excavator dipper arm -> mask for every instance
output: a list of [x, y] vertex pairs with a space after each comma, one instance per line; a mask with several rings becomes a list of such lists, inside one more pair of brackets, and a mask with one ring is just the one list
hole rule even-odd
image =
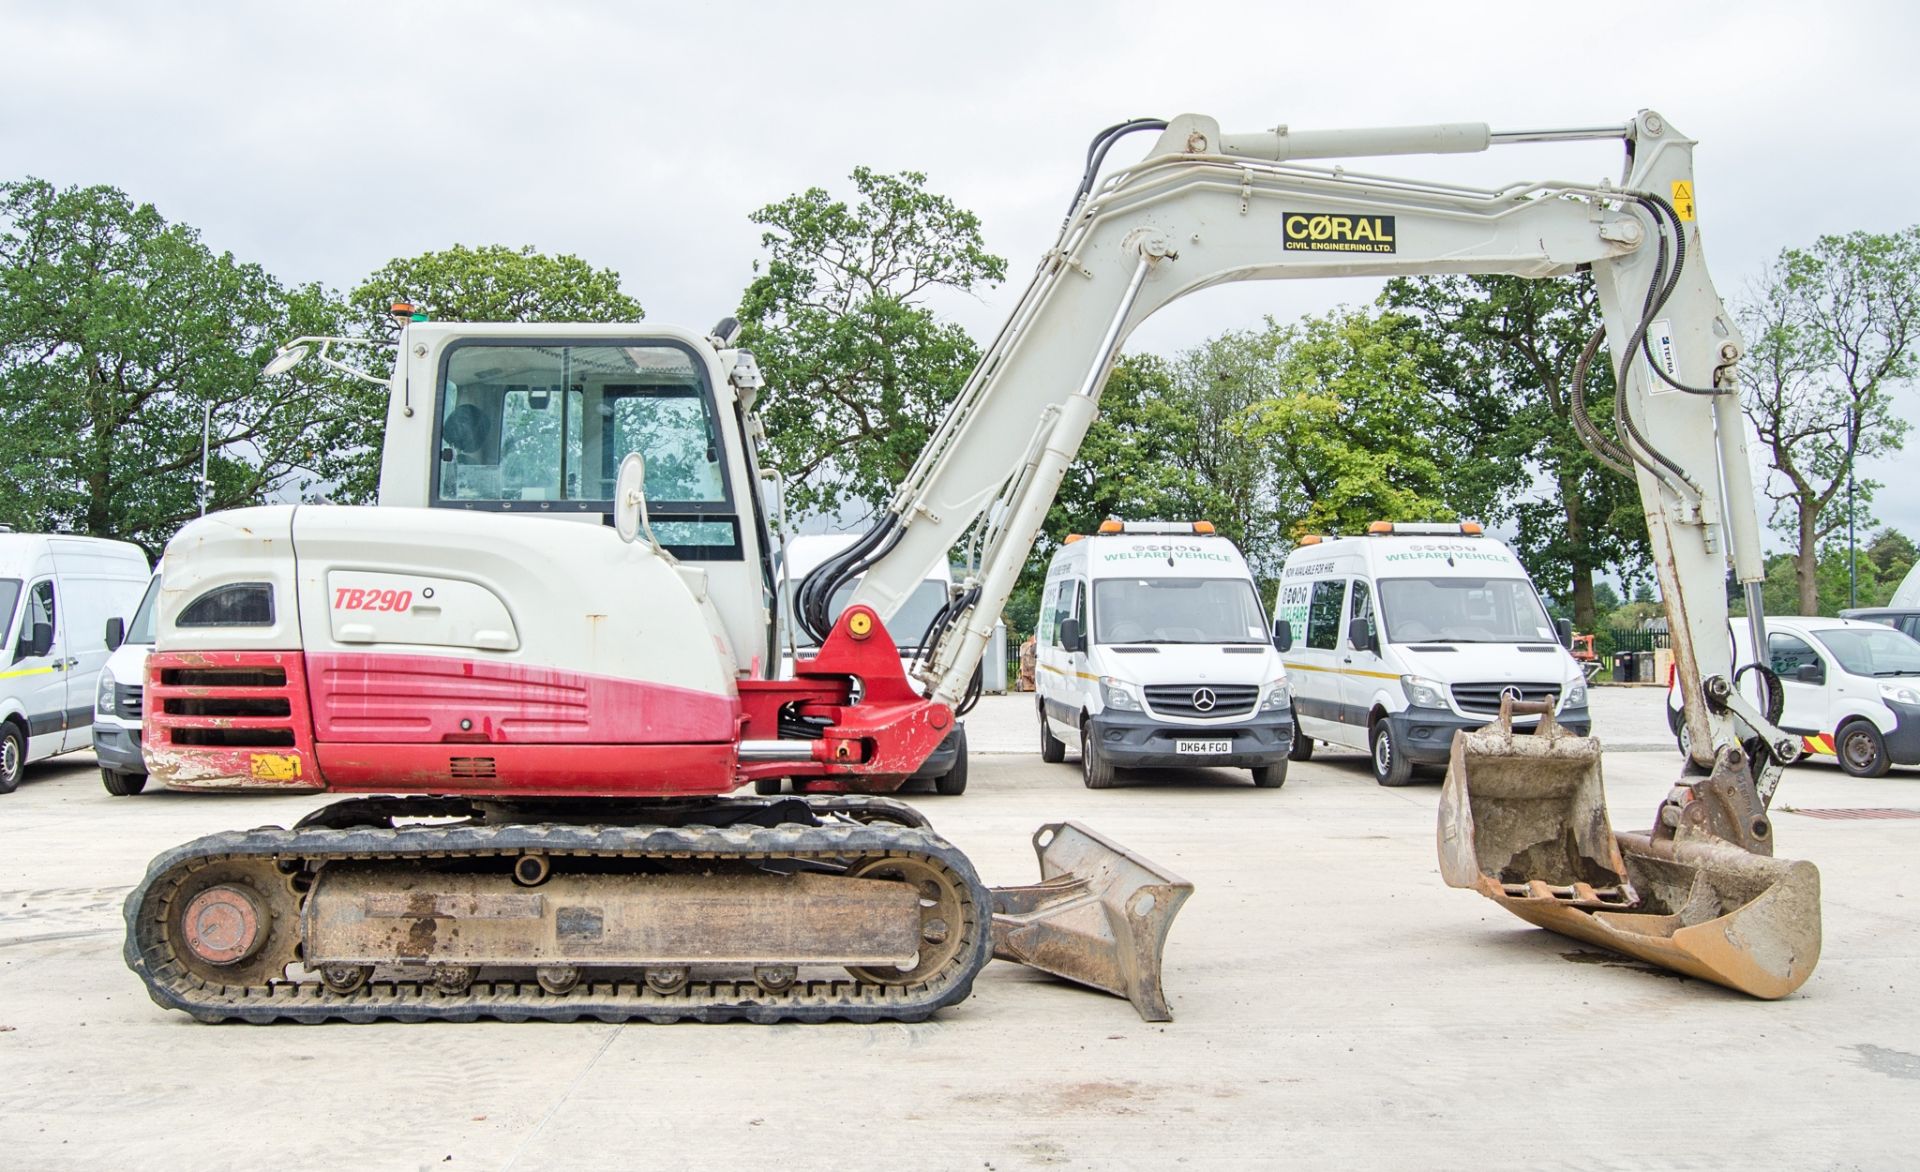
[[[1744, 344], [1702, 264], [1690, 141], [1650, 110], [1621, 126], [1497, 133], [1480, 124], [1230, 135], [1202, 115], [1122, 125], [1094, 144], [1095, 167], [1119, 132], [1161, 130], [1147, 158], [1094, 186], [1091, 171], [1060, 235], [926, 450], [867, 539], [815, 573], [802, 588], [803, 619], [843, 581], [864, 574], [852, 597], [889, 619], [934, 563], [965, 542], [977, 566], [943, 617], [920, 677], [934, 700], [961, 705], [994, 626], [1091, 421], [1117, 349], [1134, 327], [1165, 304], [1196, 290], [1239, 280], [1461, 273], [1550, 278], [1590, 269], [1606, 325], [1586, 361], [1604, 344], [1616, 367], [1615, 439], [1596, 433], [1580, 405], [1574, 418], [1602, 458], [1637, 480], [1669, 620], [1692, 756], [1647, 835], [1613, 838], [1600, 790], [1598, 743], [1556, 735], [1529, 741], [1495, 729], [1464, 737], [1443, 799], [1440, 846], [1449, 883], [1478, 888], [1524, 918], [1763, 996], [1780, 996], [1803, 981], [1819, 951], [1817, 875], [1809, 864], [1771, 864], [1772, 827], [1765, 808], [1778, 769], [1793, 749], [1735, 689], [1724, 580], [1729, 562], [1745, 590], [1756, 646], [1764, 646], [1759, 532], [1734, 374]], [[1303, 164], [1302, 159], [1474, 152], [1505, 145], [1591, 139], [1622, 141], [1628, 160], [1619, 184], [1532, 181], [1486, 190]], [[1792, 928], [1740, 916], [1786, 886]], [[1706, 934], [1716, 942], [1681, 954], [1676, 941]]]

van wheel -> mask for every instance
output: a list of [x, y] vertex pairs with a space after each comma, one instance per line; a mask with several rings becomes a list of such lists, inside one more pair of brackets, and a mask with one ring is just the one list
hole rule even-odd
[[781, 793], [785, 782], [785, 778], [764, 778], [754, 780], [754, 790], [757, 795], [766, 796], [777, 795]]
[[1081, 729], [1081, 760], [1084, 785], [1090, 789], [1112, 788], [1115, 784], [1115, 769], [1100, 751], [1091, 731], [1091, 725], [1088, 721]]
[[1043, 709], [1040, 714], [1040, 756], [1044, 763], [1064, 763], [1066, 752], [1065, 743], [1051, 734]]
[[1862, 778], [1878, 778], [1888, 773], [1890, 764], [1882, 735], [1871, 722], [1863, 719], [1856, 719], [1843, 726], [1836, 735], [1836, 750], [1842, 768], [1849, 775]]
[[102, 780], [106, 791], [113, 796], [133, 796], [142, 792], [147, 782], [148, 775], [143, 773], [129, 773], [112, 771], [103, 768], [101, 772]]
[[964, 793], [967, 785], [968, 775], [968, 755], [965, 729], [963, 725], [956, 730], [957, 754], [955, 761], [950, 771], [934, 780], [934, 788], [937, 795], [956, 796]]
[[1250, 771], [1255, 786], [1261, 788], [1279, 788], [1285, 784], [1288, 768], [1288, 762], [1284, 760], [1272, 764], [1254, 767]]
[[1381, 719], [1373, 725], [1370, 738], [1373, 773], [1378, 784], [1383, 786], [1396, 787], [1408, 784], [1412, 776], [1412, 765], [1401, 752], [1387, 720]]
[[20, 783], [24, 770], [26, 747], [25, 740], [18, 725], [9, 721], [0, 724], [0, 794], [12, 793]]
[[1306, 761], [1311, 758], [1314, 750], [1314, 740], [1302, 731], [1296, 710], [1292, 714], [1292, 731], [1287, 756], [1290, 761]]

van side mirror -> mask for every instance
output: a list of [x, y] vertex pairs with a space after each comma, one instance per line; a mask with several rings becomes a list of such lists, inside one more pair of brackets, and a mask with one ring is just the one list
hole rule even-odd
[[44, 657], [51, 652], [54, 638], [52, 623], [35, 623], [28, 632], [24, 634], [19, 650], [19, 657]]
[[1086, 637], [1080, 620], [1076, 618], [1068, 618], [1061, 621], [1059, 633], [1059, 641], [1062, 648], [1070, 652], [1084, 652], [1086, 648]]
[[1273, 624], [1272, 633], [1273, 644], [1277, 651], [1284, 652], [1290, 650], [1293, 640], [1293, 636], [1290, 621], [1283, 619], [1276, 619]]
[[115, 616], [106, 620], [105, 629], [105, 643], [109, 652], [116, 651], [125, 643], [125, 620], [121, 617]]
[[1817, 662], [1802, 664], [1796, 671], [1794, 678], [1799, 682], [1810, 684], [1824, 684], [1825, 680], [1824, 664]]
[[1562, 647], [1572, 649], [1573, 626], [1570, 619], [1562, 618], [1555, 621], [1555, 631], [1557, 640]]
[[1363, 618], [1357, 618], [1350, 621], [1348, 631], [1348, 642], [1355, 650], [1377, 651], [1377, 643], [1368, 620]]

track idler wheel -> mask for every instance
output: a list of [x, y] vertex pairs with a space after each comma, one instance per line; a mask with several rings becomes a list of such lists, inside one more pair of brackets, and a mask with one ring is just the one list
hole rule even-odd
[[856, 878], [894, 880], [912, 885], [919, 895], [919, 951], [912, 965], [904, 967], [848, 967], [856, 978], [889, 985], [908, 985], [922, 980], [945, 967], [971, 943], [963, 928], [969, 919], [962, 901], [967, 897], [963, 887], [949, 871], [927, 860], [915, 858], [885, 858], [865, 861], [849, 872]]

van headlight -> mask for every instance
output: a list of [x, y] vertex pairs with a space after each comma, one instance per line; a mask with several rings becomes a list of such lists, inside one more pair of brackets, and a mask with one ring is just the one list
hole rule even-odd
[[103, 669], [99, 675], [96, 697], [96, 711], [102, 715], [113, 715], [116, 707], [116, 687], [114, 678]]
[[1111, 709], [1131, 711], [1142, 711], [1143, 707], [1139, 695], [1131, 684], [1113, 677], [1102, 676], [1099, 680], [1104, 704]]
[[1881, 683], [1878, 689], [1884, 701], [1909, 705], [1920, 705], [1920, 688], [1910, 684], [1896, 683]]
[[1577, 681], [1567, 684], [1561, 704], [1562, 709], [1567, 709], [1584, 707], [1588, 703], [1587, 689], [1584, 682]]
[[1290, 688], [1285, 677], [1272, 682], [1261, 705], [1262, 712], [1289, 708], [1291, 697]]
[[1443, 709], [1448, 707], [1444, 688], [1440, 683], [1413, 675], [1402, 675], [1400, 679], [1411, 707]]

